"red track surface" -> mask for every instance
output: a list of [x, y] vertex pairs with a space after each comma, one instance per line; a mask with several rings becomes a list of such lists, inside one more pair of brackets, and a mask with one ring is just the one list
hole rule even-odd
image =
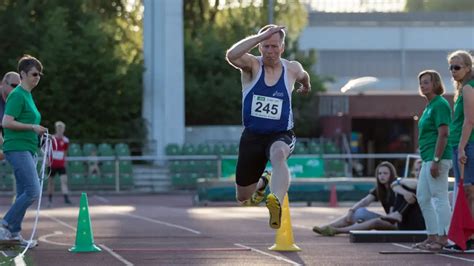
[[[390, 255], [379, 254], [379, 251], [401, 251], [410, 244], [377, 243], [350, 243], [348, 236], [322, 237], [315, 234], [311, 231], [313, 225], [330, 221], [336, 216], [343, 214], [347, 208], [307, 207], [300, 204], [291, 204], [291, 217], [295, 242], [302, 250], [301, 252], [276, 252], [267, 250], [275, 241], [275, 231], [269, 228], [267, 210], [263, 207], [236, 207], [233, 203], [215, 204], [205, 207], [192, 206], [192, 195], [106, 196], [95, 196], [89, 193], [88, 197], [95, 242], [104, 251], [97, 253], [71, 253], [66, 250], [74, 245], [78, 211], [78, 206], [67, 206], [59, 202], [60, 198], [56, 198], [58, 203], [41, 211], [38, 233], [40, 245], [27, 253], [37, 265], [102, 265], [296, 265], [474, 265], [474, 255], [432, 255], [428, 254]], [[29, 236], [34, 220], [34, 212], [32, 207], [27, 215], [24, 225], [24, 237]], [[0, 209], [3, 215], [8, 208], [10, 197], [0, 198]], [[79, 202], [79, 197], [72, 197], [75, 203]]]

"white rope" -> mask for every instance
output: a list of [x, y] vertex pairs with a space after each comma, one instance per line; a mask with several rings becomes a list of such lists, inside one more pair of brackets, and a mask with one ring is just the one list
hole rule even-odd
[[15, 257], [15, 259], [23, 258], [25, 253], [26, 253], [30, 246], [33, 241], [34, 235], [35, 235], [39, 218], [41, 203], [43, 187], [43, 181], [47, 179], [50, 173], [46, 173], [46, 165], [50, 165], [52, 158], [52, 154], [53, 142], [55, 146], [57, 145], [56, 141], [53, 136], [46, 131], [41, 137], [41, 141], [40, 142], [41, 146], [41, 150], [43, 158], [42, 157], [41, 167], [39, 175], [40, 183], [40, 190], [38, 202], [36, 211], [36, 215], [35, 220], [30, 238], [26, 247], [20, 254]]

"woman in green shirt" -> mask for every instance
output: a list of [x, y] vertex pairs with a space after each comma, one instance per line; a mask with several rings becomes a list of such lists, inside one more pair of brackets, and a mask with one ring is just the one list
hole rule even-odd
[[448, 196], [448, 173], [452, 163], [451, 157], [453, 152], [448, 144], [449, 126], [451, 119], [451, 107], [445, 98], [441, 96], [445, 91], [444, 86], [439, 73], [433, 70], [424, 70], [418, 76], [420, 94], [425, 97], [428, 102], [418, 124], [419, 134], [418, 138], [419, 142], [420, 154], [422, 162], [416, 194], [425, 222], [428, 236], [426, 240], [415, 245], [416, 248], [431, 250], [439, 250], [447, 245], [447, 234], [449, 227], [451, 213]]
[[[459, 50], [452, 53], [448, 56], [449, 69], [451, 73], [456, 91], [455, 98], [453, 121], [450, 125], [450, 132], [449, 141], [453, 149], [453, 168], [457, 184], [460, 178], [460, 164], [464, 164], [464, 190], [470, 210], [472, 215], [474, 215], [474, 131], [472, 130], [474, 126], [474, 82], [473, 59], [471, 55], [466, 51]], [[472, 238], [467, 243], [467, 248], [470, 249], [474, 248], [474, 242]], [[457, 249], [456, 245], [451, 248]], [[458, 187], [455, 184], [455, 189]], [[456, 198], [454, 194], [453, 198]]]
[[[38, 174], [36, 168], [36, 154], [38, 147], [38, 136], [43, 134], [48, 130], [40, 125], [41, 116], [35, 105], [31, 92], [39, 83], [43, 68], [41, 62], [33, 57], [26, 55], [19, 60], [18, 67], [18, 73], [20, 74], [21, 82], [7, 97], [4, 116], [2, 122], [4, 129], [4, 140], [3, 149], [7, 160], [11, 165], [15, 174], [17, 192], [15, 201], [4, 217], [0, 222], [0, 238], [4, 240], [9, 239], [19, 240], [22, 246], [26, 246], [29, 242], [24, 239], [21, 235], [21, 225], [25, 215], [26, 211], [31, 204], [38, 199], [40, 192], [40, 186]], [[36, 246], [36, 241], [30, 242], [30, 247]]]

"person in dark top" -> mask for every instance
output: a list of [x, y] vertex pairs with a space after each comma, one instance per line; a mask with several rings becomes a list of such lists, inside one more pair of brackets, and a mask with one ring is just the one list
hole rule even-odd
[[390, 213], [385, 216], [381, 216], [381, 219], [397, 225], [397, 230], [423, 230], [426, 228], [422, 212], [416, 198], [416, 192], [418, 181], [417, 179], [409, 178], [398, 178], [390, 185], [395, 194], [395, 201]]
[[[384, 230], [420, 230], [424, 229], [424, 222], [418, 205], [416, 202], [416, 181], [415, 188], [411, 187], [414, 183], [410, 181], [410, 186], [404, 184], [406, 179], [397, 179], [395, 167], [390, 162], [384, 161], [377, 166], [376, 171], [376, 187], [369, 192], [369, 194], [350, 208], [347, 214], [324, 226], [313, 226], [313, 232], [326, 236], [333, 236], [337, 234], [349, 233], [352, 230], [369, 230], [373, 229]], [[384, 215], [369, 211], [366, 207], [379, 200], [386, 214]]]

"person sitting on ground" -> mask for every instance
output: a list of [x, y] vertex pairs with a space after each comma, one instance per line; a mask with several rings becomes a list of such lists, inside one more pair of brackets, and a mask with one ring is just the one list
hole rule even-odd
[[[395, 168], [390, 162], [384, 161], [377, 166], [376, 171], [376, 187], [370, 191], [368, 195], [350, 208], [347, 214], [326, 225], [313, 227], [313, 232], [326, 236], [333, 236], [337, 234], [349, 233], [352, 230], [369, 230], [373, 229], [382, 230], [423, 230], [425, 227], [423, 218], [416, 200], [416, 179], [408, 178], [398, 179]], [[380, 201], [386, 214], [382, 215], [368, 210], [366, 207], [375, 201]]]

